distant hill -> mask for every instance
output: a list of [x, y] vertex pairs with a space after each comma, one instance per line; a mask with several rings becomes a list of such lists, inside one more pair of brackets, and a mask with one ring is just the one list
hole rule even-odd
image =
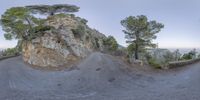
[[[195, 48], [179, 48], [180, 53], [182, 54], [187, 53], [194, 49]], [[173, 52], [174, 51], [178, 49], [174, 48], [169, 48], [169, 50]], [[200, 48], [197, 48], [196, 50], [199, 54], [200, 52]]]

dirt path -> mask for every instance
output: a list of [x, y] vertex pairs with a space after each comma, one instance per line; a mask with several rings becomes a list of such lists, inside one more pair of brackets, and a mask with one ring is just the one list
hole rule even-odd
[[199, 100], [200, 96], [200, 63], [194, 64], [185, 68], [165, 73], [148, 74], [144, 74], [136, 71], [132, 73], [129, 73], [126, 71], [123, 63], [107, 55], [99, 53], [94, 53], [86, 59], [75, 69], [71, 71], [59, 71], [55, 72], [41, 71], [33, 69], [27, 65], [22, 62], [21, 57], [10, 58], [6, 60], [0, 61], [0, 100]]

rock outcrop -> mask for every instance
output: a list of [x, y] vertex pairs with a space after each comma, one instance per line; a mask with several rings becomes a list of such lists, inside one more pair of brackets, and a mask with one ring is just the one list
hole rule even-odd
[[103, 43], [103, 39], [107, 37], [103, 34], [94, 29], [89, 28], [86, 24], [87, 22], [86, 20], [79, 17], [75, 17], [74, 15], [67, 14], [69, 15], [60, 14], [48, 17], [46, 22], [44, 23], [47, 25], [53, 27], [53, 29], [48, 31], [45, 31], [43, 36], [39, 37], [36, 38], [28, 42], [24, 42], [23, 45], [23, 57], [24, 61], [32, 65], [44, 67], [59, 67], [69, 65], [74, 62], [80, 59], [85, 57], [89, 54], [94, 51], [100, 51], [104, 49]]

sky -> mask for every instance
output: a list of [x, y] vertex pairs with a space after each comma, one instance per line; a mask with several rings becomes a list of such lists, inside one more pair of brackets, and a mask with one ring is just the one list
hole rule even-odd
[[[200, 10], [199, 12], [200, 6], [200, 0], [7, 0], [3, 1], [0, 1], [0, 14], [3, 14], [8, 8], [12, 7], [29, 5], [40, 4], [72, 4], [76, 5], [80, 7], [80, 11], [74, 14], [88, 20], [88, 25], [92, 28], [94, 28], [105, 34], [106, 36], [111, 35], [115, 37], [119, 44], [126, 46], [124, 33], [121, 31], [124, 29], [119, 22], [129, 16], [146, 15], [149, 20], [156, 20], [156, 21], [164, 24], [166, 26], [157, 35], [157, 39], [153, 42], [158, 44], [160, 48], [200, 48]], [[0, 26], [0, 48], [7, 48], [16, 46], [17, 40], [8, 41], [4, 39], [3, 35], [4, 33]]]

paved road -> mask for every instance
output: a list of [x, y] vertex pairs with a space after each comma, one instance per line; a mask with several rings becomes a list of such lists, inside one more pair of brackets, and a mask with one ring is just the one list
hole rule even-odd
[[69, 71], [56, 71], [58, 72], [42, 71], [33, 69], [29, 66], [23, 63], [20, 57], [11, 58], [6, 60], [0, 61], [0, 100], [200, 100], [200, 62], [187, 67], [180, 69], [162, 73], [160, 72], [152, 74], [146, 74], [137, 71], [129, 72], [125, 69], [125, 66], [122, 62], [112, 58], [110, 56], [99, 53], [95, 53], [91, 55], [73, 70]]

